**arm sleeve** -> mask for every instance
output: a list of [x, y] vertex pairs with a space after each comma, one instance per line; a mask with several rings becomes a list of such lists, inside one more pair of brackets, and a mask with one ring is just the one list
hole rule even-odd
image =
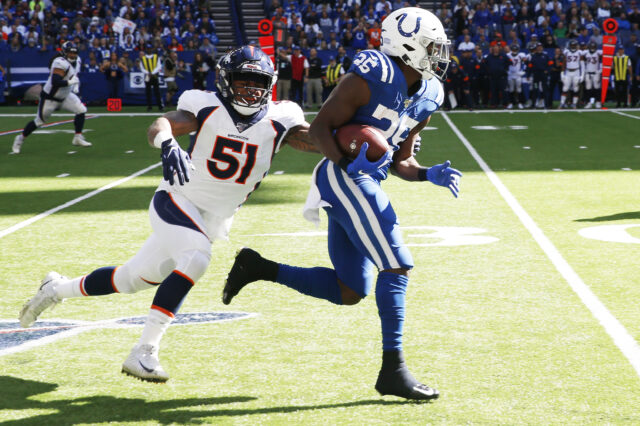
[[68, 81], [63, 79], [59, 74], [54, 73], [53, 72], [51, 81], [53, 86], [56, 87], [64, 87], [68, 86]]

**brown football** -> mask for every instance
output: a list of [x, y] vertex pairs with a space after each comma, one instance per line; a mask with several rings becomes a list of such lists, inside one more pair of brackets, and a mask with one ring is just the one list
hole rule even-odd
[[379, 160], [385, 152], [389, 150], [389, 146], [386, 140], [380, 131], [374, 127], [361, 124], [348, 124], [337, 129], [335, 136], [342, 152], [350, 159], [355, 159], [359, 153], [361, 145], [367, 141], [369, 145], [366, 156], [368, 160], [373, 162]]

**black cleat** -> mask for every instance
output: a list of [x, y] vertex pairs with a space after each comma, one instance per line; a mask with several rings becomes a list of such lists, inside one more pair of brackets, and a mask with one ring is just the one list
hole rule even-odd
[[392, 395], [408, 399], [417, 400], [430, 400], [439, 398], [439, 392], [435, 389], [420, 383], [413, 377], [406, 366], [402, 352], [390, 351], [385, 351], [383, 355], [383, 366], [380, 371], [375, 388], [381, 395]]
[[410, 373], [406, 366], [402, 366], [396, 370], [380, 371], [375, 388], [381, 395], [392, 395], [408, 399], [417, 400], [430, 400], [439, 398], [439, 392], [435, 389], [420, 383]]
[[238, 294], [243, 287], [252, 282], [264, 279], [260, 273], [261, 267], [264, 262], [264, 260], [259, 253], [249, 248], [245, 247], [238, 251], [233, 265], [227, 277], [222, 294], [222, 302], [226, 305], [230, 304], [231, 300]]

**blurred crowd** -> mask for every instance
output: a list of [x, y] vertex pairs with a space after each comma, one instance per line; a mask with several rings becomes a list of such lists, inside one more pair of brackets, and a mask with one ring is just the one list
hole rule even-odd
[[[452, 65], [445, 86], [455, 99], [453, 103], [447, 100], [445, 107], [549, 107], [562, 91], [562, 74], [566, 64], [566, 49], [571, 41], [577, 41], [581, 54], [585, 54], [593, 43], [599, 51], [602, 45], [602, 22], [609, 17], [618, 21], [618, 49], [628, 58], [629, 70], [624, 76], [631, 105], [638, 103], [640, 88], [640, 10], [635, 0], [549, 0], [455, 0], [442, 2], [434, 12], [442, 21], [452, 42]], [[8, 0], [0, 2], [0, 50], [15, 52], [22, 50], [52, 51], [69, 39], [79, 46], [85, 72], [106, 72], [109, 76], [141, 69], [140, 60], [150, 45], [164, 62], [171, 57], [171, 52], [198, 52], [186, 63], [178, 57], [171, 60], [178, 72], [194, 74], [194, 87], [215, 63], [217, 38], [214, 23], [207, 9], [209, 2], [193, 0], [53, 0], [29, 1]], [[280, 50], [275, 59], [284, 88], [281, 97], [296, 100], [301, 104], [318, 105], [349, 67], [351, 58], [358, 50], [379, 48], [381, 36], [380, 24], [391, 11], [408, 6], [419, 6], [415, 0], [265, 0], [265, 12], [274, 25]], [[513, 65], [514, 54], [520, 56], [523, 77], [521, 90], [513, 94], [508, 81], [509, 65]], [[581, 80], [578, 105], [586, 105], [589, 97]], [[113, 25], [119, 17], [133, 24], [116, 31]], [[534, 84], [536, 72], [545, 74]], [[313, 99], [307, 100], [309, 91]]]
[[[47, 0], [33, 1], [8, 0], [0, 2], [0, 29], [2, 33], [0, 40], [0, 51], [16, 52], [23, 51], [54, 52], [66, 41], [73, 41], [78, 48], [85, 72], [105, 72], [108, 79], [133, 70], [141, 70], [141, 58], [149, 46], [163, 58], [171, 58], [171, 52], [195, 52], [211, 61], [215, 60], [217, 39], [215, 24], [208, 11], [208, 2], [192, 0], [63, 0], [57, 1]], [[191, 73], [194, 61], [184, 62], [176, 59], [176, 67], [180, 70]], [[114, 25], [121, 18], [127, 23], [119, 27]]]

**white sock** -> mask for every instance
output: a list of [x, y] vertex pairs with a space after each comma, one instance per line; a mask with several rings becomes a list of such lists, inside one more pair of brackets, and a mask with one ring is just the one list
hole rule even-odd
[[159, 343], [163, 335], [172, 321], [172, 317], [169, 316], [155, 309], [151, 309], [147, 317], [142, 335], [139, 340], [138, 344], [141, 345], [146, 344], [150, 344], [155, 346], [159, 346]]
[[576, 96], [574, 97], [573, 98], [573, 104], [576, 105], [577, 105], [578, 101], [578, 97]]
[[560, 98], [561, 104], [562, 105], [564, 105], [566, 101], [566, 97], [565, 95], [561, 95], [561, 100]]
[[85, 295], [82, 292], [80, 283], [84, 280], [85, 276], [81, 276], [76, 278], [66, 281], [56, 286], [55, 291], [58, 297], [66, 299], [66, 298], [81, 297]]

